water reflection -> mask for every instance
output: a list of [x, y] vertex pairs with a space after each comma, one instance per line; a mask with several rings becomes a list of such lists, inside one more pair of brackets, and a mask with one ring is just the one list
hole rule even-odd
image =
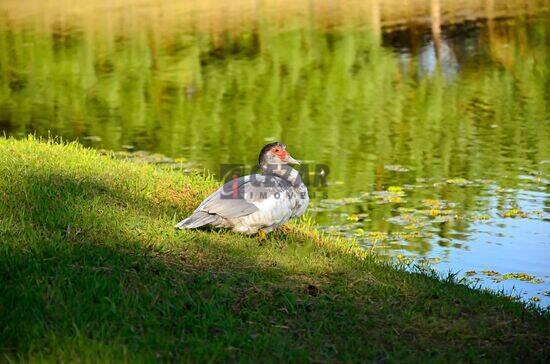
[[[311, 211], [321, 229], [357, 238], [366, 248], [397, 255], [436, 258], [441, 268], [473, 272], [488, 285], [496, 284], [482, 272], [525, 273], [545, 280], [541, 283], [511, 279], [497, 284], [516, 285], [550, 303], [540, 292], [549, 290], [547, 261], [549, 252], [548, 209], [549, 112], [548, 25], [545, 19], [491, 21], [464, 25], [410, 26], [403, 30], [385, 33], [361, 26], [284, 26], [268, 23], [254, 24], [237, 32], [203, 32], [173, 25], [166, 34], [151, 25], [117, 29], [117, 22], [99, 30], [83, 23], [57, 23], [51, 28], [39, 23], [2, 22], [0, 34], [0, 130], [17, 137], [30, 133], [59, 135], [93, 147], [114, 150], [156, 152], [216, 173], [223, 163], [253, 163], [260, 146], [274, 139], [283, 139], [295, 156], [330, 166], [328, 199], [315, 199]], [[153, 161], [157, 157], [140, 153]]]

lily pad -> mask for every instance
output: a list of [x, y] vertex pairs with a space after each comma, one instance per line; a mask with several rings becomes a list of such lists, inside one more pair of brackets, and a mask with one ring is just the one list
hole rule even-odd
[[502, 216], [506, 218], [527, 218], [528, 216], [528, 214], [518, 208], [511, 208], [503, 213]]
[[539, 284], [545, 282], [541, 279], [525, 273], [508, 273], [503, 275], [502, 274], [502, 279], [505, 280], [511, 279], [515, 279], [528, 282], [530, 283]]
[[447, 179], [446, 182], [447, 184], [451, 184], [461, 186], [472, 184], [472, 182], [464, 178], [450, 178], [452, 179]]
[[500, 275], [500, 273], [496, 271], [490, 270], [483, 270], [481, 271], [484, 275], [489, 276], [496, 276]]

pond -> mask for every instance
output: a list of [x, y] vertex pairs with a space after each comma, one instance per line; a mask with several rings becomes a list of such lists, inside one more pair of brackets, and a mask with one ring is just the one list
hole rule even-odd
[[[122, 151], [121, 155], [154, 161], [172, 161], [217, 175], [223, 163], [254, 164], [260, 149], [267, 141], [283, 140], [295, 157], [306, 161], [311, 173], [317, 164], [328, 166], [327, 186], [311, 186], [312, 202], [309, 214], [317, 228], [331, 234], [354, 237], [363, 247], [408, 263], [430, 264], [442, 273], [453, 272], [475, 284], [511, 293], [544, 306], [550, 306], [550, 208], [548, 172], [550, 168], [550, 30], [547, 12], [482, 20], [466, 20], [438, 27], [397, 21], [397, 15], [373, 28], [360, 19], [331, 21], [331, 17], [280, 17], [231, 22], [222, 16], [199, 12], [180, 20], [154, 7], [111, 9], [102, 16], [101, 7], [86, 15], [6, 8], [0, 15], [0, 132], [17, 137], [33, 134], [75, 140], [94, 148]], [[165, 15], [148, 18], [142, 14], [156, 11]]]

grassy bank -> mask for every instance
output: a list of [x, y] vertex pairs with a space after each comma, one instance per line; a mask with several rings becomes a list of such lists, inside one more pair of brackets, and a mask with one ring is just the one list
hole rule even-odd
[[0, 348], [2, 359], [73, 360], [77, 358], [99, 360], [250, 360], [254, 359], [332, 361], [396, 360], [413, 361], [435, 360], [542, 361], [548, 357], [550, 319], [547, 313], [536, 312], [506, 298], [418, 274], [410, 274], [392, 268], [343, 241], [329, 241], [304, 228], [296, 226], [270, 236], [266, 242], [228, 232], [176, 231], [171, 227], [217, 185], [197, 176], [159, 170], [152, 166], [120, 162], [74, 144], [66, 145], [0, 139]]

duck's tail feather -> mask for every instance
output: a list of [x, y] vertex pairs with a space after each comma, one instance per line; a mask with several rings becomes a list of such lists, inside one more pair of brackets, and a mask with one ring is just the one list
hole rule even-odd
[[207, 225], [219, 226], [223, 224], [222, 218], [218, 215], [214, 214], [210, 214], [206, 212], [202, 211], [197, 211], [190, 216], [176, 224], [175, 227], [181, 229], [190, 229], [197, 228], [202, 226]]

